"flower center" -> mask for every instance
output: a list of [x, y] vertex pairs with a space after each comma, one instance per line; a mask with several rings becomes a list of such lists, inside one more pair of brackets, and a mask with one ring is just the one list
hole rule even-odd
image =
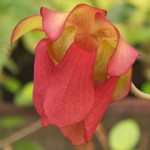
[[77, 33], [75, 36], [75, 43], [84, 50], [89, 51], [96, 51], [98, 48], [98, 43], [97, 38], [93, 35], [89, 33]]

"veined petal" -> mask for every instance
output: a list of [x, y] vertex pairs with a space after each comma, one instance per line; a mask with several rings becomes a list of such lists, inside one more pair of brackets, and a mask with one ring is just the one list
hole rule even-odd
[[108, 73], [107, 71], [107, 67], [109, 60], [113, 54], [117, 46], [117, 41], [119, 34], [118, 30], [104, 17], [99, 13], [98, 12], [95, 16], [95, 18], [93, 26], [91, 31], [98, 39], [99, 43], [99, 47], [97, 53], [95, 65], [94, 72], [94, 80], [99, 82], [103, 82], [107, 77]]
[[33, 102], [35, 106], [37, 111], [42, 118], [45, 118], [45, 113], [43, 107], [46, 95], [48, 89], [49, 77], [51, 74], [54, 68], [54, 65], [52, 61], [51, 60], [48, 55], [48, 51], [47, 44], [48, 40], [44, 39], [45, 40], [41, 40], [37, 46], [35, 51], [35, 55], [34, 72], [34, 81], [33, 98]]
[[66, 20], [69, 14], [68, 12], [61, 12], [63, 13], [53, 11], [43, 7], [41, 9], [41, 14], [43, 22], [43, 27], [45, 32], [50, 40], [53, 41], [57, 40], [62, 33], [65, 25]]
[[105, 10], [94, 8], [96, 7], [92, 7], [85, 4], [80, 4], [78, 5], [73, 9], [68, 17], [66, 24], [67, 22], [69, 26], [69, 24], [70, 24], [76, 27], [80, 32], [85, 32], [85, 34], [88, 30], [89, 32], [91, 28], [94, 21], [94, 17], [97, 12], [99, 12], [102, 16], [106, 16], [107, 12]]
[[98, 48], [98, 43], [96, 39], [94, 38], [89, 34], [77, 34], [75, 37], [75, 42], [78, 46], [84, 50], [89, 51], [96, 51]]
[[12, 44], [23, 35], [28, 32], [32, 30], [36, 30], [35, 29], [39, 30], [43, 30], [42, 23], [42, 19], [40, 15], [34, 15], [36, 16], [32, 16], [25, 19], [20, 22], [15, 28], [12, 35], [11, 40], [11, 44]]
[[63, 32], [61, 36], [60, 35], [59, 39], [54, 42], [49, 42], [48, 47], [48, 51], [53, 60], [57, 63], [59, 63], [65, 55], [69, 47], [70, 47], [74, 40], [74, 38], [76, 31], [74, 27], [70, 26], [68, 27], [66, 27]]
[[84, 137], [86, 142], [90, 141], [91, 137], [92, 137], [97, 126], [102, 117], [108, 106], [110, 102], [116, 87], [118, 80], [119, 77], [110, 77], [109, 79], [99, 86], [100, 87], [96, 90], [95, 94], [96, 96], [96, 100], [94, 106], [90, 112], [89, 115], [86, 116], [85, 121], [85, 129], [86, 127], [85, 137]]
[[110, 77], [107, 81], [100, 85], [100, 86], [96, 91], [96, 100], [94, 106], [90, 112], [86, 117], [85, 119], [78, 123], [73, 124], [69, 126], [67, 126], [63, 128], [61, 128], [61, 132], [70, 140], [71, 140], [74, 145], [78, 145], [89, 142], [94, 133], [95, 130], [104, 113], [110, 102], [116, 87], [118, 80], [119, 77]]
[[118, 81], [116, 89], [112, 98], [111, 102], [115, 102], [122, 99], [126, 96], [127, 96], [128, 92], [129, 93], [131, 86], [132, 71], [132, 69], [129, 69], [129, 71], [123, 75], [121, 75]]
[[85, 51], [80, 48], [74, 43], [70, 46], [70, 47], [68, 51], [63, 60], [59, 63], [49, 79], [50, 80], [48, 89], [45, 102], [44, 103], [44, 109], [47, 117], [48, 117], [50, 124], [57, 125], [55, 126], [62, 127], [67, 126], [81, 121], [88, 114], [92, 107], [94, 103], [95, 99], [93, 83], [92, 76], [95, 58], [96, 52], [91, 52]]
[[129, 70], [135, 61], [139, 54], [136, 50], [132, 47], [124, 40], [120, 37], [120, 38], [117, 48], [115, 52], [111, 58], [109, 62], [108, 68], [108, 72], [110, 76], [119, 76], [123, 74]]

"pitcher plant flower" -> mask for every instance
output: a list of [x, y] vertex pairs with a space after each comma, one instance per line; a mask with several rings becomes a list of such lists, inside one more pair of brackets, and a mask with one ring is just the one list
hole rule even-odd
[[31, 30], [40, 30], [46, 34], [46, 38], [41, 40], [38, 44], [35, 50], [34, 77], [33, 103], [38, 113], [41, 117], [43, 126], [45, 127], [50, 124], [59, 127], [61, 132], [75, 145], [89, 142], [93, 135], [96, 128], [108, 106], [112, 103], [124, 98], [129, 92], [131, 87], [132, 67], [139, 53], [122, 38], [117, 28], [106, 18], [107, 11], [83, 4], [79, 4], [70, 12], [58, 12], [42, 7], [39, 15], [29, 17], [20, 22], [13, 31], [11, 42], [13, 43], [24, 34]]

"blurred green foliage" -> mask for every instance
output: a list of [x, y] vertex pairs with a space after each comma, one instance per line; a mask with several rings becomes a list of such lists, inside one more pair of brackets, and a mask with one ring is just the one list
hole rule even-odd
[[28, 82], [30, 83], [25, 84], [16, 94], [14, 98], [14, 102], [16, 106], [31, 106], [32, 104], [32, 96], [33, 86], [33, 82]]
[[14, 150], [45, 150], [44, 147], [37, 142], [32, 140], [28, 140], [22, 139], [24, 140], [21, 140], [17, 142], [13, 145]]
[[2, 82], [2, 84], [6, 90], [10, 92], [15, 94], [21, 87], [21, 81], [17, 80], [16, 78], [10, 77], [5, 77], [5, 81], [4, 79], [5, 82]]
[[116, 124], [115, 125], [115, 126], [111, 128], [109, 135], [109, 143], [111, 150], [135, 150], [135, 147], [138, 143], [140, 139], [140, 130], [138, 124], [135, 120], [131, 119], [127, 119], [122, 121], [121, 121]]
[[11, 128], [16, 128], [21, 126], [25, 123], [25, 119], [23, 117], [13, 116], [11, 117], [5, 117], [1, 118], [0, 122], [1, 126], [2, 127], [9, 128], [13, 129]]

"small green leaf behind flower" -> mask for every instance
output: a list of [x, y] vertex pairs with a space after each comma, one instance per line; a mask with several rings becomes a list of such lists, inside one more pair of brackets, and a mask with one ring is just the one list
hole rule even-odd
[[25, 84], [23, 88], [18, 92], [17, 93], [14, 98], [14, 101], [15, 105], [20, 106], [31, 106], [32, 104], [32, 96], [33, 86], [33, 82], [27, 82], [29, 83]]
[[121, 121], [114, 126], [111, 130], [109, 134], [109, 143], [111, 150], [134, 150], [140, 139], [140, 129], [136, 121], [132, 119], [128, 119]]
[[6, 90], [12, 93], [16, 93], [18, 90], [19, 92], [19, 90], [21, 87], [21, 82], [15, 78], [11, 77], [5, 77], [7, 78], [3, 81], [5, 82], [2, 82], [2, 84]]
[[16, 128], [22, 126], [24, 124], [25, 120], [23, 117], [15, 116], [12, 116], [8, 117], [4, 117], [0, 120], [0, 124], [2, 127], [9, 128]]
[[35, 141], [31, 140], [27, 140], [23, 139], [24, 140], [21, 140], [17, 142], [13, 145], [14, 150], [45, 150], [42, 145]]

